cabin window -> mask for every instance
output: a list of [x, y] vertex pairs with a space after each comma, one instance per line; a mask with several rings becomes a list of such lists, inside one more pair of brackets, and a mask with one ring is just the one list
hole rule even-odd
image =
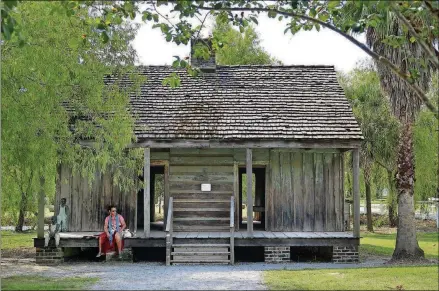
[[[253, 202], [253, 229], [258, 230], [265, 230], [265, 167], [254, 167], [252, 170], [253, 173], [252, 177], [253, 181], [252, 182], [253, 188], [251, 193]], [[240, 229], [246, 229], [247, 221], [247, 176], [245, 167], [241, 167], [243, 168], [239, 168], [239, 199], [241, 206], [239, 210]]]

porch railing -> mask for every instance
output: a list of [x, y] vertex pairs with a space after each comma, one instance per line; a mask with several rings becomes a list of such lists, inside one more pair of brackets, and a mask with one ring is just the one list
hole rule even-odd
[[173, 240], [173, 197], [169, 197], [169, 203], [167, 217], [165, 233], [166, 231], [166, 265], [169, 266], [171, 261], [171, 256]]
[[233, 265], [234, 263], [234, 227], [235, 229], [234, 220], [234, 196], [231, 196], [230, 209], [230, 264]]

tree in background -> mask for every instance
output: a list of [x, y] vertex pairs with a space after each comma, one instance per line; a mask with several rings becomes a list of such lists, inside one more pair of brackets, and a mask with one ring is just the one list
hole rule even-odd
[[[380, 77], [380, 82], [383, 89], [389, 97], [393, 114], [401, 124], [401, 129], [398, 147], [396, 186], [398, 193], [398, 224], [396, 246], [392, 258], [394, 260], [405, 259], [409, 258], [415, 260], [424, 257], [424, 253], [417, 243], [414, 210], [414, 195], [415, 165], [413, 143], [413, 126], [421, 107], [422, 102], [417, 98], [416, 94], [407, 84], [397, 77], [386, 67], [377, 62], [378, 73]], [[386, 19], [386, 25], [371, 27], [367, 30], [366, 37], [368, 45], [375, 51], [389, 59], [408, 74], [410, 73], [407, 68], [418, 67], [418, 75], [415, 82], [423, 91], [427, 91], [431, 80], [431, 66], [428, 61], [423, 68], [420, 59], [429, 59], [428, 54], [420, 48], [419, 43], [406, 42], [394, 47], [387, 45], [385, 40], [388, 35], [395, 35], [401, 38], [409, 39], [413, 36], [403, 29], [401, 22], [393, 12], [389, 12], [383, 15]], [[430, 26], [430, 20], [416, 16], [417, 26]], [[362, 13], [369, 13], [369, 9], [365, 8]]]
[[[369, 63], [362, 63], [349, 73], [345, 74], [339, 74], [339, 80], [345, 92], [353, 107], [354, 114], [360, 123], [365, 139], [361, 149], [367, 153], [361, 153], [361, 173], [360, 182], [366, 184], [366, 176], [363, 161], [363, 157], [369, 157], [373, 163], [371, 167], [372, 177], [370, 189], [378, 189], [385, 186], [389, 190], [387, 198], [389, 221], [390, 227], [395, 227], [397, 223], [397, 198], [395, 177], [396, 171], [396, 160], [399, 126], [397, 120], [390, 113], [389, 105], [384, 101], [370, 97], [384, 94], [380, 89], [380, 83], [376, 68]], [[414, 196], [416, 200], [426, 201], [429, 197], [434, 197], [437, 177], [437, 144], [438, 136], [436, 131], [438, 124], [432, 113], [424, 108], [420, 113], [414, 127], [414, 150], [416, 157], [415, 164], [417, 171]], [[429, 96], [433, 100], [438, 88], [437, 81], [438, 75], [434, 74]], [[348, 190], [352, 187], [350, 179], [350, 170], [346, 176]], [[348, 168], [352, 167], [349, 157], [346, 161]], [[361, 186], [361, 192], [368, 192], [366, 187]], [[377, 113], [372, 115], [373, 110]]]
[[390, 164], [395, 158], [398, 135], [398, 124], [395, 118], [392, 117], [389, 107], [384, 97], [380, 87], [378, 74], [371, 63], [363, 62], [348, 74], [339, 76], [340, 83], [344, 89], [346, 96], [352, 105], [354, 114], [360, 124], [364, 139], [361, 146], [360, 155], [360, 166], [363, 173], [365, 189], [367, 216], [367, 227], [368, 231], [373, 231], [371, 204], [371, 195], [373, 172], [376, 169], [375, 164]]
[[[2, 61], [2, 105], [1, 109], [2, 139], [2, 212], [16, 213], [16, 231], [22, 230], [26, 212], [36, 210], [36, 195], [42, 188], [48, 197], [54, 196], [57, 167], [61, 162], [69, 165], [84, 176], [93, 177], [97, 166], [104, 171], [109, 170], [109, 165], [114, 165], [116, 170], [114, 178], [127, 187], [132, 181], [122, 178], [136, 171], [136, 151], [124, 152], [125, 146], [133, 140], [133, 121], [128, 111], [128, 95], [117, 84], [124, 72], [132, 69], [135, 58], [135, 52], [129, 43], [135, 37], [136, 27], [122, 24], [112, 29], [106, 44], [102, 40], [102, 35], [98, 27], [94, 25], [99, 16], [90, 16], [88, 6], [78, 7], [76, 13], [81, 17], [73, 18], [65, 18], [65, 12], [59, 4], [46, 2], [25, 2], [9, 13], [21, 25], [16, 27], [24, 41], [23, 45], [12, 40], [4, 40], [1, 47]], [[105, 86], [102, 77], [112, 73], [116, 81], [111, 85]], [[79, 140], [93, 140], [89, 145], [80, 146]]]
[[[438, 178], [438, 157], [439, 151], [438, 146], [438, 131], [439, 125], [433, 114], [424, 108], [422, 108], [415, 123], [413, 131], [414, 152], [416, 172], [416, 178], [414, 183], [415, 201], [426, 201], [431, 197], [435, 197]], [[433, 103], [437, 103], [435, 97], [439, 95], [439, 76], [437, 73], [433, 75], [429, 95]]]
[[[401, 68], [386, 56], [380, 54], [369, 48], [348, 33], [352, 31], [359, 33], [381, 26], [386, 26], [387, 19], [384, 14], [392, 12], [400, 22], [404, 32], [409, 32], [411, 36], [407, 38], [391, 32], [383, 38], [387, 45], [399, 47], [416, 42], [427, 58], [418, 58], [417, 61], [439, 68], [439, 52], [436, 46], [439, 34], [439, 2], [430, 0], [418, 1], [389, 1], [385, 0], [373, 1], [360, 0], [356, 1], [298, 1], [282, 0], [265, 2], [248, 0], [205, 0], [171, 1], [167, 0], [149, 1], [141, 5], [135, 0], [107, 3], [103, 1], [68, 1], [59, 2], [67, 17], [77, 17], [76, 9], [85, 5], [93, 8], [98, 7], [102, 12], [102, 18], [97, 20], [98, 26], [104, 42], [108, 42], [109, 34], [114, 27], [119, 25], [127, 18], [134, 19], [137, 14], [142, 14], [142, 20], [146, 22], [154, 22], [153, 27], [161, 30], [168, 42], [172, 41], [178, 45], [183, 43], [187, 45], [191, 39], [198, 38], [208, 15], [220, 16], [239, 28], [240, 32], [252, 22], [258, 25], [258, 15], [262, 13], [273, 19], [284, 22], [286, 26], [284, 33], [290, 33], [294, 34], [302, 30], [308, 31], [314, 28], [318, 31], [323, 27], [331, 30], [343, 37], [362, 50], [384, 67], [388, 69], [408, 87], [412, 89], [418, 101], [423, 103], [439, 120], [439, 114], [437, 108], [428, 98], [425, 91], [417, 84], [418, 75], [424, 71], [417, 66], [410, 66], [406, 68]], [[23, 37], [20, 32], [20, 24], [11, 12], [23, 1], [10, 0], [1, 6], [1, 32], [5, 39], [9, 40], [15, 38], [19, 45], [23, 44]], [[190, 75], [196, 75], [196, 71], [184, 60], [178, 57], [174, 65], [186, 68]], [[210, 47], [200, 46], [195, 49], [196, 55], [208, 58]], [[178, 75], [173, 74], [163, 82], [172, 86], [180, 85]], [[424, 19], [429, 19], [431, 25], [420, 25], [418, 20], [420, 16]], [[160, 8], [171, 5], [172, 17]], [[195, 19], [199, 19], [199, 25], [188, 20]], [[368, 13], [360, 13], [364, 8], [368, 9]], [[218, 40], [214, 39], [213, 50]]]
[[280, 64], [280, 61], [277, 60], [269, 55], [260, 45], [260, 38], [253, 26], [249, 26], [242, 30], [241, 32], [233, 28], [231, 24], [219, 17], [217, 17], [213, 32], [214, 37], [221, 39], [222, 45], [216, 52], [216, 60], [218, 65], [263, 65]]

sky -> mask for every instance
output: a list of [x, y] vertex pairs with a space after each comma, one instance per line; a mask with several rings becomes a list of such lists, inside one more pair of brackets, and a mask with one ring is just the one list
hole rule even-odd
[[[261, 46], [272, 56], [280, 60], [285, 65], [334, 65], [336, 70], [346, 72], [352, 69], [358, 61], [362, 60], [368, 57], [363, 51], [347, 40], [338, 34], [327, 29], [323, 29], [318, 32], [316, 30], [308, 31], [302, 31], [293, 36], [291, 33], [284, 34], [286, 22], [273, 19], [261, 14], [258, 19], [259, 25], [256, 26], [256, 30], [259, 34], [261, 41]], [[178, 46], [174, 43], [168, 43], [159, 29], [152, 29], [151, 24], [144, 24], [138, 18], [137, 23], [142, 23], [137, 35], [133, 42], [133, 45], [137, 52], [139, 57], [139, 63], [143, 65], [171, 65], [174, 54], [183, 57], [188, 56], [190, 51], [189, 46], [182, 45]], [[211, 31], [213, 22], [211, 18], [207, 23], [207, 27], [201, 32], [206, 36]], [[359, 35], [357, 39], [364, 43], [364, 35]]]

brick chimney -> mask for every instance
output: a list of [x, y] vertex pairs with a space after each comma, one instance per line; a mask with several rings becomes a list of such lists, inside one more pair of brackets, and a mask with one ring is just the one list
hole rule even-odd
[[[216, 71], [216, 67], [215, 54], [213, 50], [212, 49], [212, 42], [211, 40], [206, 38], [207, 39], [199, 39], [197, 40], [191, 39], [191, 65], [195, 67], [197, 67], [203, 72], [208, 73], [212, 73]], [[207, 60], [202, 57], [203, 56], [195, 57], [195, 46], [199, 46], [199, 45], [203, 46], [207, 46], [208, 49], [210, 53], [210, 56]]]

